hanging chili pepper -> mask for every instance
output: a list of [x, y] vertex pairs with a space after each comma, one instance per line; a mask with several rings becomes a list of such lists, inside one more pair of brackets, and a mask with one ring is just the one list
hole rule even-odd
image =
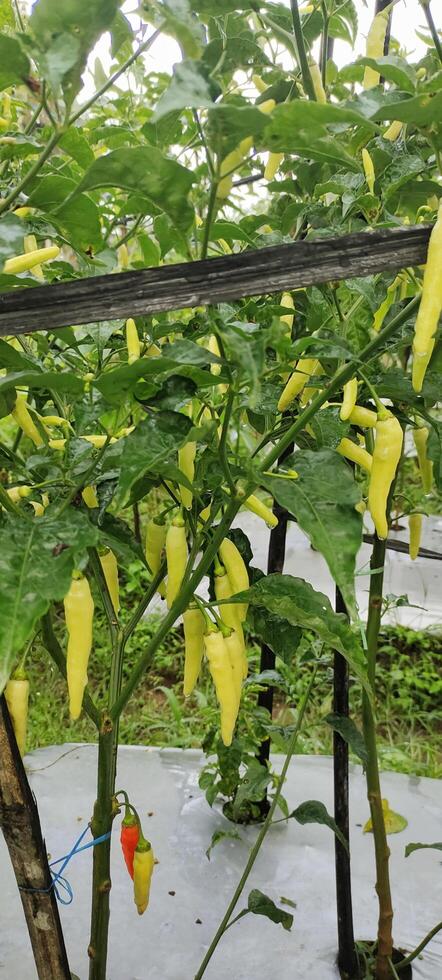
[[[231, 539], [225, 538], [220, 545], [219, 552], [222, 565], [224, 565], [230, 584], [233, 594], [247, 590], [249, 587], [249, 577], [247, 569], [243, 559], [237, 547]], [[236, 605], [240, 619], [242, 623], [246, 619], [248, 605], [245, 603]]]
[[221, 719], [221, 736], [223, 743], [227, 746], [231, 744], [237, 715], [237, 698], [231, 661], [222, 631], [212, 628], [204, 637], [206, 653], [210, 671], [215, 687], [217, 699], [220, 706]]
[[278, 402], [278, 411], [283, 412], [290, 406], [292, 402], [303, 390], [310, 378], [314, 373], [318, 366], [318, 359], [310, 358], [302, 358], [298, 361], [294, 371], [287, 382]]
[[94, 604], [87, 579], [82, 576], [72, 579], [70, 588], [64, 600], [65, 617], [68, 634], [67, 659], [67, 677], [71, 717], [74, 721], [80, 716], [84, 690], [87, 684], [87, 668], [92, 645], [92, 636]]
[[388, 410], [384, 409], [378, 413], [378, 421], [376, 427], [376, 436], [368, 495], [369, 509], [375, 526], [377, 537], [384, 540], [388, 536], [387, 507], [388, 498], [401, 456], [403, 441], [403, 433], [399, 421]]
[[140, 830], [140, 836], [134, 852], [133, 867], [134, 874], [133, 878], [134, 882], [134, 899], [139, 915], [143, 914], [148, 906], [149, 902], [151, 882], [154, 866], [154, 855], [150, 842], [146, 840]]
[[60, 248], [56, 246], [51, 246], [43, 248], [37, 249], [30, 252], [15, 256], [5, 261], [3, 268], [3, 274], [16, 275], [20, 273], [31, 269], [36, 266], [41, 266], [42, 263], [49, 261], [57, 257], [60, 252]]
[[[372, 22], [367, 36], [366, 45], [366, 57], [377, 60], [383, 56], [385, 40], [387, 30], [389, 13], [388, 9], [377, 13]], [[363, 85], [364, 89], [369, 89], [379, 84], [381, 74], [372, 68], [366, 65], [364, 73]]]
[[197, 682], [200, 673], [204, 649], [204, 641], [205, 621], [203, 615], [198, 607], [191, 607], [183, 613], [183, 619], [185, 646], [184, 680], [183, 689], [184, 697], [190, 696]]
[[135, 815], [128, 806], [126, 806], [125, 815], [121, 825], [120, 840], [123, 854], [127, 869], [133, 881], [134, 876], [134, 854], [139, 840], [140, 834], [139, 824]]
[[362, 148], [362, 160], [366, 181], [370, 194], [374, 194], [375, 173], [374, 168], [373, 162], [370, 154], [366, 148]]
[[27, 396], [18, 392], [14, 408], [11, 414], [17, 424], [22, 430], [25, 435], [33, 442], [36, 447], [42, 446], [44, 441], [33, 420], [29, 412], [27, 405]]
[[343, 392], [343, 400], [340, 412], [340, 418], [343, 422], [350, 418], [353, 410], [355, 408], [358, 390], [358, 382], [357, 378], [353, 378], [344, 385]]
[[30, 687], [26, 672], [23, 667], [19, 667], [14, 672], [5, 687], [5, 696], [9, 712], [13, 726], [16, 740], [21, 756], [24, 756], [26, 749], [26, 742], [28, 711], [29, 693]]
[[[196, 442], [187, 442], [178, 452], [178, 467], [192, 484], [194, 480], [195, 470]], [[180, 491], [181, 501], [184, 507], [189, 510], [192, 508], [193, 494], [191, 490], [184, 486], [180, 486]]]
[[[36, 251], [38, 247], [36, 238], [34, 234], [24, 236], [24, 248], [25, 254], [29, 254]], [[33, 266], [33, 273], [39, 280], [44, 280], [44, 274], [40, 264], [38, 264]]]
[[418, 513], [410, 515], [408, 520], [409, 522], [409, 555], [412, 560], [415, 560], [418, 556], [420, 547], [422, 530], [422, 514]]
[[327, 99], [323, 84], [321, 71], [317, 63], [312, 60], [309, 64], [310, 71], [315, 97], [317, 102], [323, 104], [327, 103]]
[[110, 548], [105, 553], [99, 556], [101, 564], [114, 610], [117, 616], [120, 610], [119, 589], [119, 580], [117, 559]]
[[165, 543], [168, 575], [166, 586], [166, 601], [169, 608], [171, 607], [180, 590], [185, 574], [187, 565], [188, 555], [185, 526], [182, 516], [178, 515], [173, 520], [167, 531]]
[[237, 703], [236, 711], [238, 712], [241, 697], [242, 685], [242, 681], [247, 677], [248, 665], [243, 643], [240, 636], [236, 630], [232, 630], [229, 635], [225, 637], [225, 643], [229, 656], [233, 674], [233, 681]]
[[395, 120], [391, 124], [383, 134], [383, 139], [394, 142], [398, 138], [402, 131], [404, 124], [402, 121]]
[[371, 472], [373, 459], [371, 455], [366, 449], [347, 438], [342, 438], [337, 448], [338, 453], [356, 464], [368, 472]]
[[433, 485], [433, 461], [428, 458], [427, 453], [427, 443], [429, 435], [429, 429], [423, 425], [413, 429], [413, 436], [418, 458], [418, 462], [423, 489], [425, 494], [430, 493]]
[[[280, 318], [280, 322], [286, 326], [288, 339], [291, 340], [291, 336], [294, 319], [294, 312], [292, 313], [283, 314]], [[288, 292], [284, 292], [281, 297], [281, 306], [289, 309], [295, 311], [295, 303], [292, 294]]]
[[352, 424], [357, 425], [362, 428], [375, 428], [377, 423], [377, 412], [359, 405], [355, 405], [350, 414], [349, 419]]
[[244, 502], [244, 507], [258, 516], [271, 528], [276, 527], [278, 523], [278, 519], [270, 509], [258, 498], [253, 494], [248, 496]]
[[84, 502], [88, 508], [93, 509], [98, 507], [99, 503], [96, 492], [95, 488], [91, 485], [85, 487], [82, 491], [82, 497]]
[[128, 354], [128, 363], [132, 364], [140, 358], [141, 348], [140, 340], [135, 322], [133, 318], [129, 318], [126, 322], [126, 342]]
[[269, 182], [273, 179], [279, 168], [284, 158], [284, 153], [276, 153], [270, 152], [268, 156], [267, 162], [264, 171], [264, 178]]
[[[163, 519], [154, 518], [148, 522], [146, 530], [145, 547], [145, 554], [146, 560], [153, 577], [156, 576], [160, 568], [166, 540], [167, 527]], [[158, 591], [160, 595], [165, 596], [165, 587], [163, 583], [159, 583]]]
[[413, 354], [412, 379], [413, 389], [417, 392], [421, 391], [425, 375], [435, 344], [435, 336], [442, 309], [442, 202], [439, 207], [437, 220], [431, 232], [424, 275], [421, 301], [416, 319], [413, 343]]

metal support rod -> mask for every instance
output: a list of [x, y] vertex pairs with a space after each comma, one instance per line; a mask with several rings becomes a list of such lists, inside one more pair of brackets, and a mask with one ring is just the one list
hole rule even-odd
[[[344, 975], [354, 980], [359, 977], [359, 969], [354, 937], [350, 855], [335, 835], [334, 842], [335, 852], [338, 952], [338, 966]], [[333, 736], [334, 811], [334, 816], [337, 826], [349, 844], [349, 775], [348, 744], [335, 730]], [[333, 711], [343, 717], [349, 717], [349, 671], [347, 661], [335, 650], [334, 656], [333, 691]], [[340, 591], [337, 587], [335, 606], [337, 613], [346, 613], [346, 607]]]
[[52, 881], [36, 803], [28, 782], [16, 741], [5, 698], [0, 697], [0, 824], [10, 856], [23, 907], [39, 980], [70, 980], [71, 976], [63, 936], [55, 893], [51, 885]]

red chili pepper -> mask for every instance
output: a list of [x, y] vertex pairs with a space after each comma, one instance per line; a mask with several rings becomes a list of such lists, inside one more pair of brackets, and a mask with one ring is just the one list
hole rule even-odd
[[139, 826], [135, 815], [126, 807], [126, 814], [122, 822], [120, 837], [121, 845], [125, 862], [132, 881], [134, 877], [133, 861], [134, 863], [134, 855], [139, 839]]

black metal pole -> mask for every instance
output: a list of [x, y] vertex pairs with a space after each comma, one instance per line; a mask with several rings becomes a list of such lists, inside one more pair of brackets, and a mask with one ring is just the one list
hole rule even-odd
[[[344, 977], [354, 980], [360, 976], [354, 937], [351, 882], [350, 856], [335, 835], [336, 899], [337, 903], [338, 955], [338, 965]], [[337, 825], [347, 842], [349, 842], [349, 781], [348, 744], [335, 730], [333, 737], [334, 807], [334, 817]], [[341, 716], [349, 717], [349, 673], [347, 661], [335, 650], [334, 657], [333, 711]], [[335, 607], [337, 613], [346, 613], [346, 607], [340, 591], [337, 587]]]

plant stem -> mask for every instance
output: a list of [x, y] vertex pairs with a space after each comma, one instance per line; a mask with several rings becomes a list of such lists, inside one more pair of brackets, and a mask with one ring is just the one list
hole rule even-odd
[[430, 0], [420, 0], [424, 13], [439, 59], [442, 64], [442, 44], [435, 24], [430, 6]]
[[299, 66], [301, 71], [305, 93], [310, 100], [316, 101], [316, 98], [306, 52], [299, 13], [297, 0], [291, 0], [291, 8], [294, 32], [295, 36], [298, 55]]
[[[376, 866], [376, 889], [379, 905], [378, 936], [376, 967], [376, 980], [388, 980], [391, 975], [388, 960], [392, 957], [393, 947], [392, 930], [393, 912], [389, 876], [389, 859], [390, 853], [386, 835], [381, 793], [376, 737], [376, 724], [372, 706], [365, 691], [363, 691], [363, 732], [368, 755], [366, 770], [367, 791], [373, 830]], [[375, 537], [370, 564], [372, 571], [370, 582], [369, 605], [367, 624], [367, 672], [371, 686], [375, 691], [376, 661], [382, 606], [382, 593], [386, 547], [386, 542]]]
[[207, 212], [204, 230], [204, 234], [201, 249], [201, 259], [206, 259], [207, 255], [211, 229], [216, 205], [216, 200], [218, 185], [218, 180], [211, 182]]
[[[66, 665], [66, 658], [55, 635], [52, 622], [51, 612], [49, 610], [42, 618], [42, 636], [44, 645], [65, 680], [67, 676]], [[85, 690], [83, 698], [83, 706], [84, 710], [94, 724], [99, 729], [101, 722], [101, 717], [98, 709], [89, 693]]]
[[[110, 907], [110, 891], [111, 887], [110, 864], [111, 838], [93, 848], [92, 907], [91, 914], [91, 929], [88, 953], [90, 959], [89, 980], [106, 980], [106, 969]], [[109, 715], [103, 715], [98, 744], [98, 773], [97, 796], [90, 829], [95, 839], [111, 830], [113, 817], [112, 799], [114, 790], [113, 761], [115, 734]]]
[[219, 942], [229, 925], [229, 921], [240, 898], [253, 867], [265, 837], [271, 824], [283, 787], [292, 756], [295, 750], [297, 741], [316, 674], [316, 667], [313, 672], [299, 710], [298, 718], [287, 748], [287, 753], [269, 811], [249, 855], [245, 868], [224, 916], [201, 964], [199, 969], [195, 975], [194, 980], [201, 980]]
[[413, 962], [413, 960], [417, 958], [435, 935], [442, 930], [442, 920], [432, 929], [415, 949], [415, 950], [402, 960], [395, 964], [396, 969], [400, 971]]
[[8, 195], [0, 201], [0, 215], [11, 206], [20, 195], [25, 188], [33, 179], [40, 170], [65, 131], [64, 127], [54, 130], [52, 135], [41, 154], [30, 169], [27, 172], [16, 187], [12, 189]]

